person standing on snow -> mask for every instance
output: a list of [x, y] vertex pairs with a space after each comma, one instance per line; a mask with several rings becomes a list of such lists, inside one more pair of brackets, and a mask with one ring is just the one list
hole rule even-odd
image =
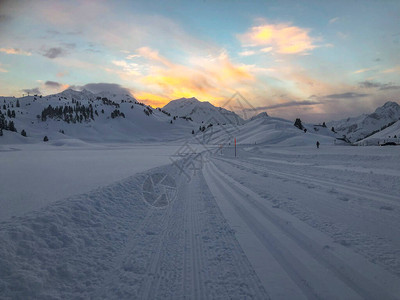
[[318, 140], [316, 143], [317, 148], [319, 148], [320, 144]]

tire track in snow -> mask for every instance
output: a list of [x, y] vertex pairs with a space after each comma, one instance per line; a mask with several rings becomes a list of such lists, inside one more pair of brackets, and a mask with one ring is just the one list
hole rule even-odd
[[[238, 242], [234, 237], [234, 230], [229, 227], [229, 231], [223, 230], [217, 231], [218, 237], [222, 245], [231, 245], [231, 251], [232, 261], [235, 267], [235, 271], [239, 278], [252, 278], [246, 287], [250, 290], [248, 293], [242, 296], [244, 298], [270, 299], [269, 295], [267, 294], [262, 285], [243, 250]], [[209, 216], [210, 214], [214, 214], [218, 217], [210, 219], [203, 217], [202, 219], [202, 223], [212, 228], [218, 227], [225, 228], [229, 226], [225, 218], [223, 220], [223, 214], [214, 197], [209, 189], [202, 173], [201, 174], [199, 183], [202, 188], [201, 198], [203, 204], [199, 210], [203, 216]], [[230, 298], [231, 294], [227, 291], [223, 294], [218, 290], [213, 289], [216, 292], [207, 294], [208, 298]], [[211, 261], [215, 256], [215, 252], [214, 247], [211, 249], [204, 244], [203, 250], [205, 251], [208, 261]], [[210, 272], [207, 272], [206, 278], [208, 278]], [[218, 269], [219, 266], [215, 267]]]
[[[351, 195], [357, 196], [358, 201], [353, 201], [354, 205], [347, 205], [347, 203], [342, 201], [329, 201], [323, 196], [327, 193], [339, 193], [339, 189], [327, 190], [330, 183], [322, 184], [315, 184], [320, 190], [310, 190], [310, 182], [314, 184], [311, 179], [306, 180], [301, 177], [296, 176], [296, 178], [288, 177], [293, 175], [285, 172], [270, 171], [267, 167], [250, 164], [241, 161], [217, 158], [217, 161], [222, 163], [237, 167], [250, 173], [255, 174], [254, 169], [259, 174], [266, 176], [272, 175], [279, 179], [293, 181], [309, 188], [306, 192], [312, 197], [319, 193], [319, 198], [323, 202], [314, 202], [315, 206], [310, 206], [310, 201], [305, 207], [300, 209], [303, 216], [308, 207], [312, 210], [306, 213], [305, 217], [309, 218], [310, 214], [320, 216], [321, 211], [336, 224], [343, 222], [343, 225], [338, 233], [338, 228], [333, 234], [337, 235], [339, 232], [339, 237], [343, 239], [343, 230], [351, 229], [355, 236], [351, 235], [355, 242], [363, 235], [366, 244], [372, 243], [375, 245], [383, 246], [380, 240], [376, 240], [372, 242], [371, 237], [381, 238], [385, 238], [386, 242], [385, 246], [380, 248], [386, 258], [382, 260], [383, 265], [398, 274], [398, 269], [393, 269], [393, 258], [397, 261], [398, 251], [400, 244], [400, 239], [393, 239], [393, 236], [400, 235], [400, 229], [397, 214], [384, 210], [376, 197], [372, 197], [370, 205], [365, 205], [366, 198], [362, 195], [352, 194]], [[277, 199], [282, 199], [281, 192], [272, 192], [273, 196], [269, 196], [269, 201], [280, 203]], [[348, 218], [349, 214], [357, 221], [355, 222]], [[391, 210], [394, 206], [382, 206]], [[293, 203], [288, 206], [293, 210]], [[372, 225], [381, 223], [380, 227]], [[382, 227], [391, 230], [381, 230]], [[374, 258], [379, 260], [382, 256]], [[367, 257], [371, 258], [371, 252]], [[279, 174], [284, 172], [285, 176]], [[344, 194], [349, 194], [344, 190]], [[286, 205], [285, 199], [283, 205]], [[295, 209], [297, 213], [300, 211]], [[388, 256], [388, 251], [391, 252]]]
[[[372, 298], [378, 298], [384, 296], [385, 299], [395, 299], [383, 289], [372, 281], [368, 280], [334, 255], [327, 249], [321, 253], [322, 249], [309, 238], [291, 226], [287, 226], [283, 219], [282, 219], [259, 203], [262, 199], [253, 200], [246, 198], [251, 192], [235, 181], [227, 175], [220, 172], [215, 166], [211, 166], [209, 172], [209, 176], [219, 183], [220, 189], [224, 190], [225, 196], [231, 199], [231, 204], [239, 215], [244, 219], [247, 224], [258, 237], [260, 240], [264, 241], [265, 246], [280, 263], [307, 296], [309, 298], [317, 298], [321, 295], [325, 298], [334, 298], [334, 292], [327, 293], [328, 290], [321, 289], [319, 285], [324, 286], [318, 279], [314, 282], [315, 278], [312, 274], [307, 274], [305, 266], [298, 262], [290, 251], [276, 239], [271, 235], [267, 235], [268, 228], [257, 222], [250, 212], [254, 209], [262, 214], [264, 218], [280, 229], [284, 236], [288, 237], [307, 254], [319, 264], [320, 269], [326, 268], [328, 273], [324, 275], [330, 277], [331, 282], [337, 280], [336, 285], [348, 286], [360, 296], [365, 299]], [[317, 293], [309, 286], [311, 283], [318, 291]], [[252, 198], [258, 196], [253, 193]], [[304, 282], [304, 278], [307, 278], [307, 283]]]
[[[206, 299], [204, 289], [204, 279], [202, 275], [204, 274], [205, 270], [202, 263], [203, 258], [199, 249], [201, 246], [198, 240], [199, 233], [198, 217], [199, 213], [198, 206], [199, 199], [194, 194], [200, 192], [196, 189], [193, 189], [193, 182], [198, 180], [197, 176], [193, 176], [190, 184], [185, 186], [183, 194], [188, 194], [185, 203], [185, 247], [184, 274], [185, 282], [184, 286], [185, 296], [191, 299]], [[190, 185], [192, 188], [189, 188]]]
[[[389, 240], [395, 243], [397, 247], [400, 246], [397, 240], [392, 240], [393, 232], [394, 230], [400, 234], [400, 228], [398, 227], [397, 216], [393, 215], [384, 218], [379, 214], [376, 213], [377, 208], [372, 206], [367, 206], [363, 205], [362, 208], [368, 210], [368, 222], [372, 224], [373, 222], [384, 223], [386, 228], [391, 228], [391, 230], [382, 232], [377, 228], [370, 226], [368, 228], [368, 234], [374, 233], [373, 234], [378, 235], [382, 234]], [[250, 173], [255, 174], [254, 170], [263, 175], [268, 176], [272, 175], [280, 179], [293, 181], [304, 186], [310, 187], [310, 183], [314, 184], [312, 181], [313, 180], [305, 180], [301, 177], [291, 178], [291, 174], [284, 172], [285, 176], [270, 170], [265, 167], [261, 167], [257, 165], [247, 164], [244, 162], [225, 159], [217, 158], [218, 161], [232, 166], [237, 167]], [[359, 209], [360, 203], [354, 207], [350, 207], [347, 205], [342, 205], [342, 201], [338, 201], [334, 202], [324, 201], [324, 209], [330, 208], [329, 212], [330, 213], [335, 210], [339, 215], [348, 215], [350, 211], [354, 217], [365, 222], [366, 216], [361, 214]], [[325, 200], [323, 196], [327, 193], [327, 187], [329, 187], [329, 183], [324, 184], [315, 184], [316, 186], [320, 187], [321, 199]], [[364, 228], [360, 228], [361, 225], [356, 228], [360, 232], [365, 232]], [[274, 199], [281, 198], [279, 194], [272, 196], [272, 200]], [[315, 195], [316, 191], [309, 190], [310, 194]], [[328, 189], [328, 193], [332, 193], [332, 191]], [[364, 196], [358, 195], [358, 199]], [[351, 227], [355, 225], [355, 223], [351, 223]], [[333, 190], [335, 194], [339, 191]], [[363, 227], [368, 224], [363, 223]], [[376, 198], [373, 198], [375, 202], [376, 204]], [[392, 205], [387, 207], [392, 208]], [[348, 194], [345, 191], [344, 194]], [[355, 193], [350, 195], [356, 195]], [[318, 205], [322, 205], [319, 202]], [[328, 217], [332, 217], [329, 214]]]
[[227, 225], [217, 204], [211, 194], [201, 173], [192, 177], [191, 182], [183, 187], [181, 194], [186, 200], [185, 205], [185, 248], [183, 286], [185, 298], [194, 299], [209, 299], [250, 298], [269, 299], [243, 251], [235, 239], [232, 231]]
[[[160, 225], [161, 231], [158, 242], [149, 260], [149, 265], [144, 279], [143, 280], [143, 285], [139, 294], [139, 299], [153, 299], [166, 296], [161, 294], [165, 292], [164, 283], [177, 275], [172, 273], [179, 271], [166, 267], [165, 266], [165, 261], [170, 254], [171, 239], [175, 240], [175, 236], [170, 234], [178, 228], [177, 224], [182, 218], [182, 203], [178, 201], [175, 201], [164, 210], [165, 211], [164, 216]], [[180, 243], [176, 243], [175, 245], [172, 245], [172, 249], [178, 256], [183, 254], [179, 251]], [[180, 240], [177, 237], [177, 242]], [[157, 208], [156, 211], [160, 211]]]
[[222, 158], [218, 158], [219, 160], [249, 168], [254, 169], [260, 172], [265, 172], [279, 177], [284, 178], [291, 180], [297, 180], [307, 184], [312, 183], [324, 187], [328, 186], [332, 186], [336, 187], [339, 191], [356, 196], [361, 196], [376, 202], [383, 202], [387, 204], [396, 206], [400, 209], [400, 204], [399, 197], [393, 196], [389, 194], [384, 194], [381, 192], [374, 191], [366, 187], [360, 186], [353, 184], [343, 184], [335, 182], [330, 180], [318, 179], [313, 176], [305, 175], [298, 175], [286, 172], [273, 170], [267, 168], [255, 163], [247, 161], [248, 162], [240, 161], [234, 161]]
[[[78, 298], [95, 299], [143, 299], [226, 298], [268, 299], [267, 295], [256, 273], [236, 240], [232, 230], [226, 222], [200, 173], [188, 185], [184, 176], [178, 176], [178, 197], [165, 209], [151, 209], [141, 197], [141, 188], [147, 176], [161, 171], [170, 172], [161, 167], [79, 196], [55, 203], [43, 210], [0, 224], [0, 297], [11, 298], [47, 298], [51, 296], [57, 299], [74, 299]], [[189, 250], [185, 259], [185, 247]], [[186, 281], [184, 277], [195, 278]], [[185, 228], [191, 233], [185, 234]]]

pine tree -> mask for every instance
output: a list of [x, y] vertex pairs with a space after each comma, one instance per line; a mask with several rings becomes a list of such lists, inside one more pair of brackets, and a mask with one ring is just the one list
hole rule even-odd
[[13, 121], [10, 121], [8, 125], [8, 130], [15, 132], [17, 132], [17, 130], [16, 129]]
[[304, 128], [300, 119], [301, 118], [296, 118], [294, 125], [296, 127], [300, 129], [301, 130], [305, 129]]
[[43, 139], [44, 142], [47, 142], [49, 140], [47, 136], [46, 135]]
[[19, 99], [17, 99], [16, 106], [17, 107], [19, 108], [20, 106]]
[[27, 135], [25, 130], [22, 130], [21, 133], [22, 136], [26, 137]]

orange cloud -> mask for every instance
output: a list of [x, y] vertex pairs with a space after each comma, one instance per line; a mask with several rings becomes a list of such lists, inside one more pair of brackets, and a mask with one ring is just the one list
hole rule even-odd
[[371, 70], [371, 68], [364, 68], [366, 69], [362, 69], [352, 72], [355, 74], [363, 73]]
[[29, 52], [27, 52], [17, 48], [0, 48], [0, 52], [7, 53], [5, 54], [21, 55], [30, 56], [33, 55]]
[[[145, 47], [138, 50], [142, 57], [146, 58], [149, 64], [147, 74], [143, 77], [139, 79], [145, 96], [162, 95], [162, 99], [158, 98], [159, 102], [182, 97], [197, 97], [203, 100], [210, 100], [223, 99], [239, 86], [255, 79], [251, 72], [251, 66], [241, 65], [231, 62], [227, 54], [223, 53], [216, 57], [211, 58], [197, 57], [192, 57], [189, 61], [189, 66], [174, 63], [159, 55], [157, 51]], [[140, 93], [135, 95], [141, 95]]]
[[150, 60], [159, 62], [163, 64], [168, 67], [172, 67], [173, 65], [165, 58], [159, 55], [158, 51], [152, 50], [151, 48], [147, 47], [142, 47], [138, 49], [137, 50], [138, 54]]
[[247, 50], [245, 51], [239, 52], [239, 55], [242, 56], [250, 56], [256, 54], [256, 52], [251, 50]]
[[317, 47], [314, 43], [314, 39], [309, 34], [310, 30], [290, 25], [291, 24], [267, 24], [265, 25], [252, 27], [248, 32], [237, 36], [242, 43], [242, 44], [249, 47], [261, 46], [265, 47], [263, 52], [274, 51], [281, 54], [304, 54]]
[[398, 66], [393, 68], [392, 68], [381, 71], [381, 73], [391, 73], [400, 72], [400, 66]]
[[58, 77], [60, 77], [60, 78], [65, 76], [69, 74], [69, 72], [67, 71], [62, 71], [64, 72], [59, 72], [55, 75]]
[[168, 102], [172, 100], [172, 99], [162, 96], [153, 93], [141, 92], [137, 92], [139, 93], [135, 93], [135, 98], [141, 102], [143, 102], [147, 104], [147, 105], [151, 105], [153, 107], [161, 107], [165, 106]]

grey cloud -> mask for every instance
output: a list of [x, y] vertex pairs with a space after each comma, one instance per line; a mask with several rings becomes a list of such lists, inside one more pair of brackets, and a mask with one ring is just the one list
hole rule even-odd
[[63, 35], [61, 34], [70, 35], [78, 35], [82, 34], [82, 31], [81, 30], [77, 31], [72, 31], [64, 32], [66, 31], [62, 32], [57, 30], [51, 29], [50, 29], [46, 31], [48, 34], [55, 35]]
[[55, 48], [50, 48], [43, 51], [42, 55], [51, 59], [53, 59], [61, 56], [65, 54], [65, 52], [63, 48], [59, 47], [53, 47]]
[[394, 85], [388, 84], [383, 86], [379, 89], [382, 90], [395, 90], [400, 89], [400, 86], [398, 85]]
[[126, 94], [130, 95], [130, 91], [126, 88], [125, 88], [118, 84], [112, 83], [91, 83], [81, 86], [71, 86], [71, 88], [81, 90], [85, 89], [93, 93], [106, 92], [110, 92], [116, 94], [121, 94], [126, 95]]
[[363, 88], [379, 88], [383, 85], [381, 83], [369, 81], [362, 81], [364, 82], [359, 82], [359, 86]]
[[45, 86], [52, 88], [58, 88], [62, 86], [60, 83], [52, 81], [46, 81], [45, 84]]
[[318, 105], [323, 103], [319, 102], [306, 100], [302, 101], [290, 101], [273, 105], [268, 106], [258, 107], [254, 108], [254, 110], [264, 110], [280, 108], [285, 107], [304, 106]]
[[86, 49], [85, 50], [85, 51], [93, 53], [100, 53], [103, 52], [97, 49], [94, 49], [88, 48]]
[[76, 44], [74, 43], [62, 43], [63, 46], [70, 49], [74, 49], [76, 46]]
[[9, 15], [4, 14], [0, 14], [0, 24], [3, 23], [5, 23], [11, 20], [13, 18]]
[[50, 29], [46, 31], [48, 34], [54, 35], [58, 35], [61, 33], [59, 31], [52, 29]]
[[66, 34], [71, 35], [80, 35], [84, 32], [81, 30], [75, 30], [77, 31], [72, 31], [66, 32]]
[[34, 88], [30, 89], [23, 89], [22, 91], [27, 94], [41, 94], [40, 90], [38, 89], [40, 88]]
[[368, 81], [364, 81], [359, 83], [359, 86], [363, 88], [376, 88], [380, 90], [393, 90], [400, 89], [400, 86], [396, 85], [393, 85], [393, 83], [383, 83]]
[[367, 94], [358, 93], [350, 92], [346, 92], [348, 93], [334, 94], [333, 94], [325, 96], [326, 98], [333, 99], [348, 99], [364, 97], [370, 96]]

